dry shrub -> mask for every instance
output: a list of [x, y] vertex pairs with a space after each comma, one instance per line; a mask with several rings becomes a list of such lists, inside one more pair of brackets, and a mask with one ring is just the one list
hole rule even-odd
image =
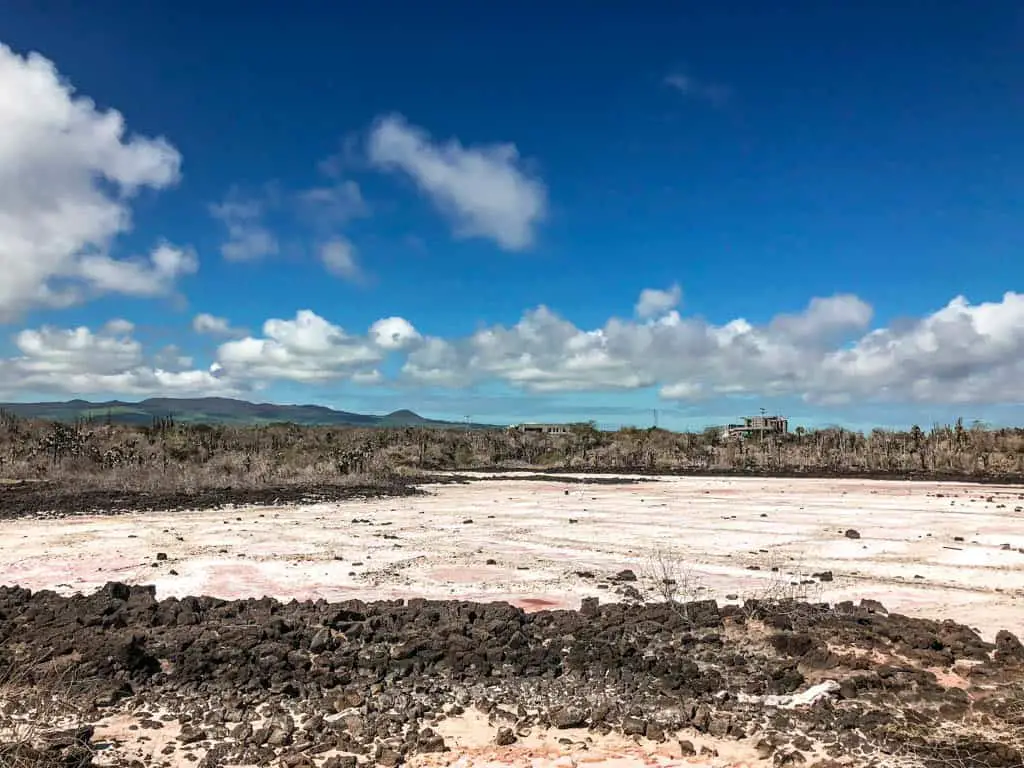
[[86, 766], [90, 764], [93, 754], [86, 731], [83, 727], [85, 708], [77, 703], [76, 689], [82, 687], [76, 683], [73, 670], [59, 667], [53, 661], [0, 657], [0, 766], [7, 768], [49, 768], [55, 766]]
[[0, 478], [61, 481], [87, 489], [155, 491], [332, 483], [353, 475], [387, 478], [396, 472], [485, 469], [526, 469], [692, 473], [738, 473], [952, 477], [1004, 479], [1024, 478], [1024, 430], [956, 426], [902, 432], [877, 429], [867, 434], [836, 428], [747, 440], [725, 439], [715, 429], [693, 434], [658, 429], [623, 428], [615, 432], [600, 431], [588, 424], [574, 425], [568, 434], [542, 435], [502, 429], [473, 430], [411, 427], [375, 428], [281, 424], [240, 426], [175, 423], [172, 419], [156, 419], [151, 425], [126, 425], [94, 420], [68, 424], [22, 419], [0, 411]]
[[689, 604], [702, 598], [706, 588], [698, 572], [683, 556], [678, 550], [659, 545], [649, 554], [643, 574], [644, 582], [651, 585], [654, 599], [658, 599], [670, 607], [686, 621], [690, 621]]

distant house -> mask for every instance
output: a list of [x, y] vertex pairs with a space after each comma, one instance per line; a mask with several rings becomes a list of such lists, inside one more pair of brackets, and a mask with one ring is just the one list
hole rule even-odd
[[541, 423], [523, 423], [509, 426], [509, 431], [516, 431], [526, 433], [549, 434], [571, 434], [571, 426], [567, 424]]
[[728, 424], [721, 428], [723, 438], [739, 438], [762, 437], [768, 435], [783, 435], [788, 434], [788, 419], [781, 416], [770, 416], [764, 414], [753, 417], [743, 417], [743, 424]]

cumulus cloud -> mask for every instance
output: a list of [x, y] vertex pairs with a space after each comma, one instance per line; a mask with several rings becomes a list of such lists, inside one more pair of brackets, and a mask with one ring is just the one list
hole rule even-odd
[[380, 319], [372, 324], [369, 330], [369, 335], [374, 344], [386, 350], [395, 350], [406, 349], [419, 343], [422, 337], [413, 325], [402, 317], [389, 317]]
[[103, 332], [110, 335], [124, 335], [132, 333], [135, 327], [131, 321], [121, 318], [115, 318], [106, 322], [103, 327]]
[[255, 199], [242, 199], [237, 192], [232, 192], [224, 202], [210, 206], [210, 213], [226, 227], [228, 239], [221, 245], [220, 253], [228, 261], [251, 261], [277, 254], [279, 250], [278, 238], [264, 225], [265, 202]]
[[189, 369], [192, 361], [172, 348], [161, 350], [152, 360], [148, 360], [140, 343], [131, 337], [132, 325], [126, 321], [116, 320], [108, 323], [97, 333], [85, 327], [59, 329], [47, 326], [39, 329], [25, 329], [13, 338], [19, 355], [0, 361], [0, 392], [9, 397], [22, 392], [42, 392], [68, 396], [80, 396], [94, 393], [142, 396], [157, 394], [182, 395], [236, 394], [239, 390], [236, 386], [218, 376], [216, 371]]
[[[405, 381], [438, 388], [464, 388], [495, 381], [531, 393], [657, 389], [662, 399], [682, 401], [741, 396], [798, 396], [815, 403], [876, 402], [946, 404], [1000, 404], [1024, 402], [1024, 294], [1009, 292], [996, 301], [973, 303], [960, 296], [928, 315], [871, 328], [872, 307], [853, 295], [813, 298], [802, 310], [755, 323], [739, 317], [719, 324], [683, 315], [663, 301], [655, 317], [611, 318], [596, 328], [583, 328], [543, 306], [527, 311], [516, 324], [485, 326], [467, 337], [424, 336], [404, 317], [384, 317], [360, 334], [352, 334], [310, 310], [301, 310], [291, 319], [267, 319], [260, 335], [221, 342], [209, 367], [195, 366], [189, 355], [172, 345], [146, 355], [128, 320], [114, 319], [95, 332], [87, 328], [23, 330], [14, 337], [17, 355], [0, 362], [0, 392], [119, 393], [139, 395], [242, 392], [282, 381], [320, 384], [337, 380], [369, 385], [387, 381], [382, 362], [397, 358]], [[204, 332], [223, 333], [231, 326], [221, 317], [199, 315], [193, 327]]]
[[131, 228], [130, 202], [141, 188], [161, 189], [177, 182], [181, 155], [164, 139], [127, 135], [123, 116], [115, 110], [99, 110], [90, 99], [76, 95], [73, 87], [61, 77], [53, 63], [36, 53], [21, 56], [0, 43], [0, 142], [0, 286], [0, 320], [9, 320], [32, 307], [68, 306], [85, 298], [90, 290], [118, 291], [122, 285], [139, 285], [138, 281], [110, 279], [112, 274], [134, 273], [133, 261], [123, 268], [107, 254], [114, 238]]
[[320, 259], [326, 270], [336, 276], [349, 280], [357, 280], [361, 274], [357, 260], [355, 246], [346, 238], [339, 236], [335, 236], [320, 246], [319, 251]]
[[380, 169], [400, 171], [409, 176], [451, 222], [456, 237], [488, 237], [507, 250], [516, 251], [528, 248], [534, 241], [536, 227], [545, 217], [547, 205], [546, 189], [542, 181], [524, 170], [516, 145], [505, 143], [466, 148], [455, 138], [443, 144], [433, 141], [425, 130], [409, 124], [401, 115], [390, 115], [377, 120], [369, 133], [368, 154], [371, 162]]
[[[601, 328], [582, 329], [544, 307], [528, 311], [513, 327], [492, 326], [463, 339], [428, 338], [408, 355], [402, 373], [411, 380], [435, 386], [458, 386], [494, 379], [531, 392], [632, 389], [657, 386], [663, 398], [676, 400], [743, 395], [802, 397], [810, 401], [837, 402], [854, 399], [906, 402], [1021, 402], [1024, 395], [1024, 294], [1007, 293], [1000, 302], [973, 305], [960, 296], [937, 312], [913, 322], [870, 330], [871, 307], [856, 297], [845, 295], [814, 299], [799, 313], [781, 315], [760, 326], [740, 318], [718, 325], [670, 311], [653, 320], [638, 322], [610, 319]], [[664, 313], [666, 301], [657, 305]]]
[[193, 318], [192, 325], [192, 329], [197, 333], [207, 335], [228, 337], [245, 335], [243, 330], [233, 327], [228, 319], [207, 313], [200, 313]]
[[381, 360], [383, 356], [382, 351], [364, 337], [351, 336], [342, 329], [309, 310], [300, 310], [293, 320], [270, 319], [263, 324], [263, 338], [250, 337], [221, 344], [217, 354], [217, 362], [229, 376], [245, 379], [284, 380], [303, 382], [319, 382], [345, 378]]
[[681, 287], [675, 283], [669, 290], [649, 289], [644, 289], [641, 293], [635, 308], [635, 312], [639, 318], [649, 318], [661, 315], [679, 305], [682, 297]]
[[79, 262], [79, 274], [87, 283], [101, 291], [144, 297], [170, 294], [179, 277], [197, 272], [199, 264], [198, 259], [193, 250], [180, 248], [165, 243], [154, 249], [147, 259], [119, 260], [100, 254], [82, 256]]
[[[132, 335], [136, 328], [129, 320], [114, 318], [95, 331], [83, 326], [65, 330], [51, 326], [22, 330], [13, 337], [17, 355], [0, 361], [0, 397], [16, 397], [21, 393], [49, 393], [67, 396], [106, 394], [133, 396], [238, 395], [263, 388], [276, 381], [311, 383], [346, 380], [363, 386], [381, 383], [386, 379], [376, 365], [389, 355], [412, 348], [422, 337], [409, 322], [399, 317], [384, 318], [372, 324], [365, 335], [352, 335], [309, 310], [300, 310], [293, 319], [268, 319], [263, 325], [261, 337], [249, 337], [221, 342], [209, 367], [196, 366], [192, 357], [175, 344], [167, 344], [149, 354]], [[225, 336], [239, 332], [224, 318], [202, 313], [192, 320], [196, 332]]]
[[829, 402], [844, 402], [854, 398], [878, 397], [926, 402], [971, 403], [1024, 403], [1024, 294], [1006, 292], [1000, 302], [987, 302], [973, 305], [963, 296], [956, 297], [941, 309], [923, 318], [870, 332], [848, 347], [829, 351], [822, 360], [817, 389]]

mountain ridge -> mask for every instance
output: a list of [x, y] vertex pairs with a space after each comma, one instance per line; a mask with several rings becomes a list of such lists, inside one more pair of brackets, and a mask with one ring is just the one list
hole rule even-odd
[[276, 423], [289, 423], [305, 426], [351, 426], [384, 427], [417, 426], [443, 428], [458, 427], [476, 429], [494, 428], [498, 425], [471, 424], [426, 418], [406, 408], [381, 415], [356, 413], [314, 404], [292, 404], [258, 403], [225, 397], [187, 398], [156, 397], [137, 401], [114, 400], [95, 402], [77, 398], [68, 401], [16, 402], [0, 403], [0, 409], [21, 417], [66, 422], [88, 419], [106, 420], [122, 424], [148, 424], [158, 418], [173, 417], [177, 422], [190, 423], [253, 425]]

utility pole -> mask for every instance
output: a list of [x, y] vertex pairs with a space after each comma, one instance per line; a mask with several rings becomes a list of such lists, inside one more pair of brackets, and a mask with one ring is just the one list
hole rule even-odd
[[658, 409], [652, 409], [653, 423], [653, 428], [656, 429], [658, 428]]

